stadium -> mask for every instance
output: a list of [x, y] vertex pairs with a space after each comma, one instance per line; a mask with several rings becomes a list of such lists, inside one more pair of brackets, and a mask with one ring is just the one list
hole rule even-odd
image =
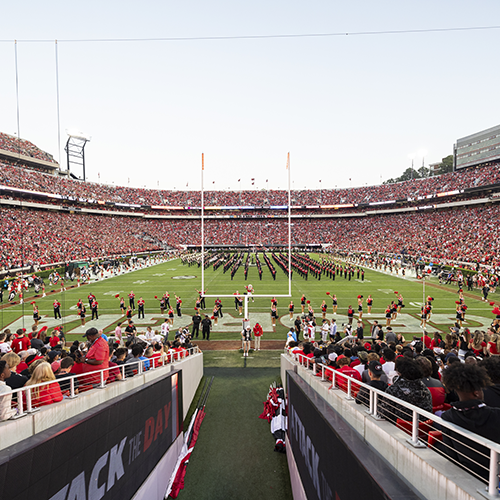
[[[478, 68], [490, 63], [486, 47], [496, 45], [496, 26], [438, 28], [392, 30], [389, 17], [406, 26], [396, 12], [372, 29], [380, 14], [369, 5], [351, 12], [357, 31], [317, 24], [352, 8], [292, 6], [290, 19], [316, 19], [309, 29], [281, 20], [288, 11], [269, 4], [259, 10], [252, 27], [253, 10], [196, 4], [154, 8], [158, 18], [140, 26], [146, 7], [100, 5], [98, 16], [91, 4], [78, 13], [68, 5], [59, 40], [50, 40], [54, 26], [44, 13], [31, 6], [35, 24], [22, 12], [27, 27], [11, 39], [10, 22], [0, 46], [0, 61], [12, 84], [0, 79], [0, 209], [1, 221], [0, 284], [0, 498], [54, 500], [202, 498], [326, 500], [403, 499], [462, 500], [499, 498], [500, 408], [500, 243], [497, 235], [500, 216], [500, 127], [493, 101], [495, 69], [471, 104], [464, 97], [474, 81], [473, 70], [445, 82], [435, 77], [456, 53], [463, 64], [470, 49]], [[205, 36], [206, 21], [235, 29]], [[439, 24], [450, 15], [433, 4], [431, 13]], [[433, 153], [406, 151], [425, 140]], [[76, 121], [94, 132], [93, 138], [71, 127]], [[18, 10], [11, 27], [20, 27]]]

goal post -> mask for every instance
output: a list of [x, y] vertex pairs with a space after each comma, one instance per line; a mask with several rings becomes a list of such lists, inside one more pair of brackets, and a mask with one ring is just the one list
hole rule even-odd
[[[287, 220], [288, 232], [288, 294], [274, 294], [270, 295], [264, 294], [252, 294], [252, 297], [266, 298], [279, 297], [291, 297], [291, 282], [292, 278], [291, 265], [291, 181], [290, 153], [288, 153], [286, 165], [287, 175], [287, 182], [288, 186], [287, 193], [288, 197], [287, 202], [287, 210], [288, 216]], [[234, 297], [234, 294], [205, 294], [205, 248], [204, 219], [205, 214], [204, 207], [204, 172], [205, 168], [204, 161], [204, 153], [202, 153], [201, 162], [201, 295], [206, 298]], [[249, 320], [248, 305], [248, 301], [249, 295], [243, 294], [244, 304], [244, 319]], [[254, 241], [246, 246], [250, 248], [257, 246]]]

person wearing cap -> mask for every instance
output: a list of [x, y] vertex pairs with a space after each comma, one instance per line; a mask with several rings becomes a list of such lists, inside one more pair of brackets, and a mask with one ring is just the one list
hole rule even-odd
[[[384, 372], [381, 363], [375, 360], [368, 363], [368, 374], [370, 378], [369, 386], [374, 388], [385, 392], [388, 387], [387, 383], [381, 380], [381, 378]], [[356, 398], [356, 404], [363, 404], [369, 407], [370, 396], [369, 391], [370, 390], [364, 387], [361, 387]]]
[[[107, 369], [109, 366], [109, 348], [108, 344], [104, 339], [96, 328], [93, 327], [88, 329], [84, 335], [90, 343], [84, 362], [83, 372], [92, 372], [98, 370], [105, 370], [103, 374], [105, 381], [109, 377], [109, 373]], [[98, 375], [91, 378], [90, 383], [97, 384], [100, 382], [100, 376]]]

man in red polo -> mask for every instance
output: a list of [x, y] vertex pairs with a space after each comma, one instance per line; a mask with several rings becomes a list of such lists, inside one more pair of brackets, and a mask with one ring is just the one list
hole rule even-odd
[[[101, 335], [96, 328], [93, 327], [88, 329], [84, 335], [90, 344], [85, 358], [83, 370], [84, 373], [109, 368], [109, 347], [107, 342]], [[95, 376], [89, 377], [89, 380], [84, 380], [88, 383], [95, 384], [100, 384], [100, 374], [96, 374]], [[109, 378], [109, 372], [107, 369], [104, 373], [104, 382]]]

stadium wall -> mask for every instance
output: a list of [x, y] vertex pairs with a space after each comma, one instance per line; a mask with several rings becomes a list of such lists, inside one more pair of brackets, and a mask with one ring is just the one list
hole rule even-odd
[[[353, 431], [381, 458], [382, 458], [397, 476], [406, 483], [423, 498], [438, 500], [469, 500], [482, 498], [477, 491], [485, 491], [484, 484], [429, 448], [413, 448], [407, 441], [408, 435], [388, 421], [375, 420], [364, 411], [366, 407], [358, 405], [353, 401], [348, 401], [342, 391], [329, 389], [331, 382], [324, 382], [318, 377], [314, 376], [312, 372], [294, 362], [291, 358], [284, 354], [281, 357], [281, 374], [284, 385], [291, 370], [313, 391], [309, 397], [319, 405], [324, 403], [348, 424], [347, 431]], [[297, 463], [301, 483], [310, 499], [305, 483], [304, 471]], [[355, 479], [351, 484], [356, 485]], [[293, 453], [296, 458], [295, 449]], [[361, 498], [354, 496], [350, 498]], [[335, 465], [330, 471], [335, 469]]]
[[141, 487], [157, 463], [168, 462], [170, 469], [161, 482], [163, 493], [148, 497], [157, 500], [163, 498], [168, 482], [169, 474], [175, 465], [174, 452], [166, 462], [165, 453], [182, 436], [183, 414], [182, 391], [182, 370], [173, 370], [167, 375], [140, 386], [123, 396], [112, 399], [38, 434], [35, 439], [25, 440], [0, 453], [0, 498], [15, 500], [30, 498], [57, 500], [71, 500], [77, 498], [89, 498], [110, 500], [131, 498]]
[[118, 397], [125, 397], [130, 391], [139, 390], [147, 384], [168, 376], [172, 370], [182, 370], [183, 374], [182, 394], [183, 420], [186, 415], [190, 405], [203, 374], [203, 353], [198, 353], [190, 356], [172, 365], [168, 365], [147, 371], [140, 375], [110, 384], [103, 389], [96, 389], [80, 394], [76, 399], [66, 399], [61, 402], [44, 407], [40, 410], [19, 419], [0, 422], [0, 451], [10, 447], [21, 441], [38, 435], [56, 425], [78, 416], [92, 408]]

